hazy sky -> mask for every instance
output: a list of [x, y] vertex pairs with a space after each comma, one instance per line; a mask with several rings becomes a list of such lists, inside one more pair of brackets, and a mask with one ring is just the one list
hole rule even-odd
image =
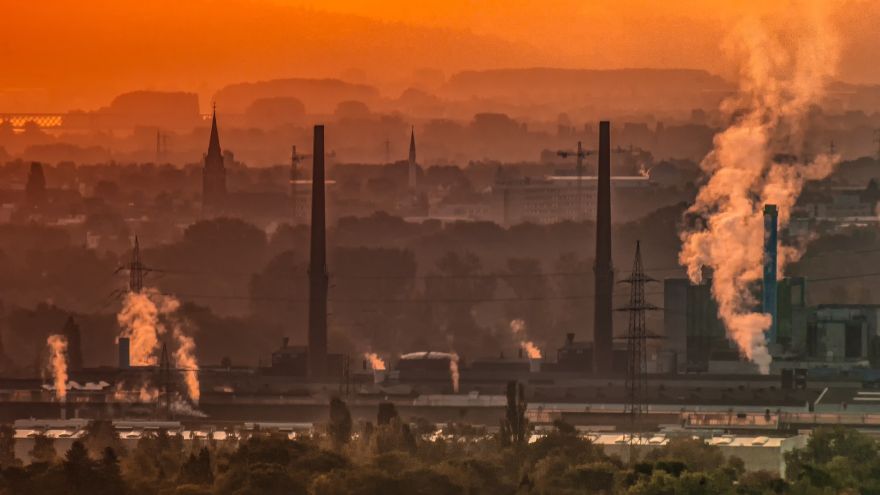
[[582, 68], [669, 67], [703, 68], [730, 77], [736, 69], [719, 49], [730, 30], [745, 16], [759, 17], [782, 26], [805, 9], [821, 5], [841, 42], [840, 78], [852, 82], [880, 82], [880, 65], [872, 60], [880, 38], [874, 27], [880, 19], [880, 4], [866, 0], [785, 1], [635, 0], [370, 0], [95, 0], [84, 2], [65, 0], [18, 1], [0, 0], [6, 5], [0, 23], [4, 36], [0, 37], [0, 111], [90, 109], [107, 102], [116, 93], [139, 88], [191, 90], [207, 97], [222, 85], [232, 82], [299, 76], [336, 76], [351, 68], [361, 69], [369, 82], [405, 82], [415, 68], [437, 68], [448, 74], [464, 68], [553, 66]]

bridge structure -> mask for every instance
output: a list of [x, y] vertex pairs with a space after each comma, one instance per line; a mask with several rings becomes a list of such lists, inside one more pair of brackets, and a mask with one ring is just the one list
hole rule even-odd
[[42, 129], [60, 128], [64, 126], [65, 115], [61, 113], [0, 113], [0, 125], [10, 123], [14, 130], [23, 130], [28, 123], [32, 122]]
[[[0, 125], [10, 124], [15, 131], [22, 132], [29, 123], [35, 123], [40, 129], [47, 130], [70, 129], [87, 129], [91, 127], [105, 128], [114, 126], [114, 121], [120, 117], [116, 114], [100, 113], [22, 113], [0, 112]], [[203, 122], [210, 122], [211, 114], [199, 114], [199, 119]]]

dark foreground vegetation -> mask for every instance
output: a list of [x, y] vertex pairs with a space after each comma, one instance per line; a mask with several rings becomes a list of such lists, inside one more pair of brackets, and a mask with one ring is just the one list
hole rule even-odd
[[840, 428], [816, 430], [805, 448], [787, 453], [786, 481], [769, 472], [745, 472], [742, 459], [724, 457], [719, 449], [692, 438], [678, 438], [630, 463], [609, 455], [564, 423], [557, 423], [551, 432], [530, 443], [524, 425], [508, 419], [496, 435], [465, 425], [451, 425], [438, 432], [427, 421], [402, 422], [393, 407], [381, 407], [376, 423], [353, 424], [343, 401], [333, 400], [329, 422], [314, 435], [291, 440], [286, 434], [263, 432], [232, 440], [188, 440], [161, 430], [140, 439], [133, 448], [126, 449], [108, 421], [92, 422], [86, 436], [64, 453], [57, 452], [51, 440], [38, 436], [29, 454], [35, 461], [25, 466], [14, 456], [13, 428], [0, 427], [0, 495], [84, 494], [179, 495], [233, 494], [237, 495], [460, 494], [806, 494], [880, 494], [880, 458], [875, 440], [855, 431]]

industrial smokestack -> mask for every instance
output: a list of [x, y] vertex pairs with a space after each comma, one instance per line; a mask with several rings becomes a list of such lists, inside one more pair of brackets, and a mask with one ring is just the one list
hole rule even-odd
[[612, 337], [613, 333], [612, 320], [612, 306], [613, 272], [611, 256], [611, 215], [610, 192], [610, 121], [601, 121], [599, 128], [598, 176], [597, 185], [596, 253], [594, 265], [595, 280], [594, 343], [593, 367], [595, 375], [609, 375], [612, 371]]
[[311, 221], [310, 265], [309, 270], [310, 289], [309, 298], [308, 360], [310, 377], [319, 378], [326, 375], [327, 339], [327, 307], [328, 279], [326, 261], [326, 237], [324, 147], [324, 125], [315, 125], [314, 133]]
[[126, 369], [130, 368], [130, 339], [127, 337], [119, 337], [118, 342], [118, 367], [121, 369]]
[[763, 265], [763, 286], [762, 309], [763, 313], [771, 315], [771, 325], [767, 332], [767, 344], [776, 343], [777, 331], [777, 263], [778, 214], [777, 205], [767, 204], [764, 208], [764, 242]]

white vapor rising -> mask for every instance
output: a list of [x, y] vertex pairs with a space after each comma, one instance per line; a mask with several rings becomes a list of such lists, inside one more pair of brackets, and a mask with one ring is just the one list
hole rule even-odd
[[146, 289], [140, 293], [129, 292], [117, 317], [118, 322], [122, 328], [121, 336], [130, 338], [130, 358], [132, 366], [155, 366], [158, 362], [158, 355], [161, 348], [160, 337], [169, 333], [178, 346], [173, 353], [174, 365], [182, 372], [189, 398], [197, 404], [200, 398], [200, 388], [198, 378], [198, 364], [195, 354], [195, 340], [184, 331], [184, 325], [177, 313], [180, 306], [179, 301], [173, 297], [161, 294], [156, 289]]
[[379, 357], [377, 353], [372, 352], [364, 353], [364, 358], [369, 362], [372, 370], [377, 371], [383, 371], [386, 369], [386, 365], [384, 361]]
[[56, 397], [59, 401], [64, 402], [66, 398], [68, 375], [67, 353], [68, 343], [67, 338], [62, 335], [50, 335], [47, 339], [47, 344], [49, 352], [49, 368], [53, 378]]
[[[702, 224], [685, 228], [681, 235], [682, 245], [679, 258], [693, 283], [700, 283], [704, 266], [712, 269], [712, 292], [729, 337], [736, 342], [742, 354], [756, 364], [762, 373], [768, 373], [771, 360], [764, 334], [772, 324], [770, 315], [755, 311], [757, 304], [753, 292], [762, 275], [763, 239], [763, 210], [765, 203], [778, 206], [779, 229], [785, 228], [805, 181], [824, 178], [831, 173], [838, 160], [837, 156], [820, 154], [811, 159], [805, 158], [811, 152], [804, 141], [804, 129], [810, 109], [821, 102], [826, 84], [835, 71], [838, 52], [837, 40], [828, 27], [822, 3], [818, 1], [797, 2], [797, 19], [789, 20], [786, 33], [775, 32], [756, 20], [744, 22], [736, 32], [735, 49], [743, 58], [739, 93], [724, 102], [722, 110], [729, 115], [732, 123], [714, 137], [714, 148], [700, 165], [709, 178], [687, 213], [704, 219]], [[777, 273], [781, 276], [785, 266], [800, 254], [791, 246], [779, 246]], [[797, 158], [780, 159], [782, 154]]]
[[454, 394], [459, 392], [460, 373], [459, 368], [459, 357], [457, 353], [450, 353], [450, 357], [449, 366], [453, 389]]
[[177, 325], [174, 329], [174, 336], [178, 342], [178, 349], [173, 353], [177, 368], [183, 370], [183, 374], [187, 389], [187, 393], [191, 400], [197, 404], [200, 398], [200, 386], [198, 376], [198, 364], [194, 353], [195, 349], [195, 343], [192, 337], [184, 334]]
[[156, 291], [147, 289], [140, 293], [131, 292], [127, 293], [123, 302], [123, 307], [117, 315], [117, 320], [122, 329], [121, 336], [130, 338], [130, 365], [135, 366], [155, 366], [158, 361], [157, 353], [160, 348], [159, 336], [165, 333], [165, 327], [159, 323], [159, 309], [153, 299], [164, 297]]
[[522, 319], [515, 319], [510, 321], [510, 328], [516, 339], [519, 339], [520, 346], [526, 354], [529, 359], [535, 360], [543, 358], [540, 348], [532, 341], [525, 339], [526, 327], [526, 322]]

